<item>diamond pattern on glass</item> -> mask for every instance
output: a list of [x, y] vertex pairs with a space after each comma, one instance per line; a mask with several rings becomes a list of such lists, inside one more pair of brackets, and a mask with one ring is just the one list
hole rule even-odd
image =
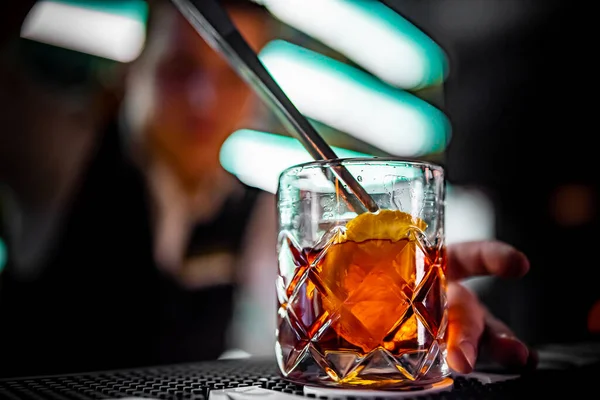
[[406, 352], [400, 356], [395, 358], [397, 362], [396, 367], [397, 365], [398, 370], [404, 374], [404, 376], [410, 380], [414, 380], [418, 378], [420, 371], [424, 361], [427, 354], [427, 350], [412, 350]]
[[396, 369], [396, 363], [394, 359], [385, 349], [378, 348], [371, 351], [363, 360], [355, 370], [357, 372], [356, 376], [366, 380], [372, 379], [374, 377], [387, 374]]
[[276, 344], [277, 350], [282, 356], [282, 358], [278, 360], [280, 368], [287, 375], [295, 369], [299, 361], [304, 355], [307, 350], [306, 347], [308, 343], [297, 331], [297, 327], [292, 326], [295, 325], [290, 322], [288, 314], [283, 317], [279, 316], [278, 321], [277, 335], [279, 339]]
[[427, 374], [429, 370], [439, 359], [439, 357], [443, 355], [439, 344], [437, 341], [433, 341], [430, 347], [427, 351], [424, 358], [421, 362], [420, 367], [416, 376], [423, 376]]
[[344, 379], [348, 376], [349, 372], [356, 368], [358, 364], [362, 361], [362, 357], [358, 353], [350, 351], [330, 351], [326, 353], [326, 358], [340, 380]]
[[413, 307], [422, 324], [426, 327], [429, 332], [433, 337], [437, 337], [440, 329], [440, 322], [442, 322], [443, 313], [445, 302], [445, 297], [440, 276], [441, 274], [439, 267], [434, 267], [428, 273], [421, 283], [413, 300]]
[[[333, 253], [342, 228], [334, 228], [324, 235], [316, 247], [321, 251], [311, 253], [301, 250], [294, 239], [287, 235], [282, 236], [280, 256], [294, 271], [287, 280], [281, 275], [277, 281], [277, 290], [280, 303], [278, 333], [281, 370], [288, 375], [311, 368], [319, 378], [336, 382], [366, 381], [376, 376], [411, 381], [427, 374], [433, 366], [444, 364], [443, 358], [445, 351], [444, 337], [447, 325], [447, 319], [444, 277], [440, 267], [428, 256], [418, 235], [413, 235], [414, 241], [409, 241], [402, 247], [396, 247], [397, 253], [392, 263], [385, 268], [379, 265], [377, 251], [366, 254], [355, 253], [353, 257], [361, 257], [355, 268], [350, 264], [346, 273], [355, 273], [354, 280], [332, 279], [324, 274], [322, 261]], [[331, 343], [332, 336], [340, 342], [334, 347], [323, 347], [321, 343]], [[419, 271], [429, 271], [419, 276]]]
[[279, 237], [278, 246], [278, 253], [279, 275], [278, 277], [281, 282], [282, 290], [280, 294], [278, 291], [278, 296], [286, 301], [295, 287], [294, 278], [299, 278], [303, 275], [297, 269], [307, 265], [306, 256], [303, 250], [300, 248], [295, 239], [289, 232], [282, 232]]
[[322, 258], [326, 255], [328, 250], [331, 246], [339, 241], [340, 237], [345, 231], [345, 227], [341, 226], [334, 226], [334, 227], [325, 232], [317, 243], [313, 248], [320, 249], [319, 253], [311, 260], [310, 264], [313, 266], [317, 265]]

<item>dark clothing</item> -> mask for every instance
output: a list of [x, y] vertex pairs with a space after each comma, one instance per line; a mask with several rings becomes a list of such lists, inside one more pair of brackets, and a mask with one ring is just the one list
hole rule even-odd
[[[89, 169], [60, 234], [61, 239], [40, 275], [32, 281], [20, 281], [11, 273], [10, 262], [1, 276], [0, 305], [0, 375], [8, 376], [58, 373], [119, 368], [217, 358], [225, 349], [225, 333], [232, 316], [235, 286], [225, 284], [200, 290], [186, 290], [157, 268], [153, 256], [149, 200], [144, 177], [122, 152], [117, 124], [111, 124]], [[208, 253], [214, 248], [237, 254], [258, 190], [246, 187], [245, 196], [228, 201], [214, 221], [195, 229], [204, 233], [194, 247]]]

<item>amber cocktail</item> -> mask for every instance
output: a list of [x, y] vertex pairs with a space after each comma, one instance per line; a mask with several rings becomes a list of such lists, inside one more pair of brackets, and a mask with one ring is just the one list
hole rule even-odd
[[[279, 303], [276, 351], [281, 373], [288, 379], [299, 383], [347, 387], [409, 388], [434, 386], [443, 382], [449, 374], [446, 358], [446, 337], [447, 315], [445, 276], [446, 263], [443, 230], [444, 200], [444, 177], [442, 168], [434, 164], [374, 159], [336, 160], [337, 164], [311, 163], [289, 169], [281, 175], [278, 196], [279, 226], [279, 273], [277, 284]], [[355, 213], [339, 194], [339, 183], [325, 179], [326, 169], [341, 164], [352, 173], [380, 206], [378, 213]]]

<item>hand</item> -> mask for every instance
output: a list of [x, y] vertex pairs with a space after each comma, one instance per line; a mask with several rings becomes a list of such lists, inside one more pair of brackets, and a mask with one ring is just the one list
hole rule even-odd
[[479, 241], [453, 244], [449, 246], [447, 271], [449, 316], [448, 337], [448, 359], [451, 368], [460, 373], [467, 373], [472, 371], [480, 351], [486, 351], [492, 360], [507, 368], [519, 370], [537, 363], [536, 354], [516, 337], [508, 326], [493, 316], [471, 291], [460, 283], [462, 279], [475, 276], [492, 275], [504, 278], [520, 278], [529, 271], [529, 262], [525, 255], [506, 243], [498, 241]]

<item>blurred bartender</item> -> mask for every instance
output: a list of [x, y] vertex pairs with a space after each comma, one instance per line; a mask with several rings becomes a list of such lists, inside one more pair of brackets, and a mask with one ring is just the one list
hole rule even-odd
[[[125, 96], [120, 117], [115, 127], [121, 133], [135, 165], [143, 172], [150, 200], [154, 256], [158, 267], [189, 292], [236, 284], [237, 306], [244, 307], [234, 318], [231, 334], [232, 344], [255, 354], [273, 351], [271, 337], [265, 337], [265, 332], [274, 332], [273, 300], [271, 282], [276, 273], [275, 205], [273, 196], [243, 184], [220, 166], [219, 154], [223, 142], [236, 129], [253, 125], [256, 119], [262, 117], [257, 99], [250, 88], [236, 73], [221, 56], [217, 55], [172, 5], [170, 1], [158, 0], [153, 3], [154, 11], [148, 38], [148, 45], [142, 55], [130, 68], [127, 74]], [[252, 48], [258, 52], [275, 33], [276, 25], [263, 8], [247, 0], [224, 0], [234, 21]], [[174, 325], [173, 336], [185, 337], [189, 327]], [[182, 354], [199, 339], [192, 334], [188, 343], [181, 343]], [[262, 336], [253, 345], [242, 341], [252, 336], [253, 329]], [[219, 330], [224, 331], [231, 316], [228, 311]], [[216, 301], [230, 303], [231, 292], [227, 292], [227, 297]], [[193, 319], [195, 314], [191, 313], [187, 318]], [[252, 321], [240, 320], [249, 317]]]
[[[25, 78], [10, 83], [7, 78], [21, 77], [21, 69], [6, 67], [2, 88], [11, 87], [24, 99], [13, 115], [3, 112], [8, 127], [22, 135], [9, 136], [3, 131], [1, 153], [16, 154], [3, 170], [2, 182], [10, 183], [3, 196], [4, 231], [1, 236], [8, 241], [8, 263], [1, 274], [0, 301], [0, 375], [31, 375], [214, 359], [227, 349], [238, 283], [260, 278], [259, 273], [275, 276], [275, 221], [273, 197], [244, 185], [221, 168], [218, 156], [224, 139], [254, 112], [251, 90], [201, 38], [167, 1], [152, 2], [147, 45], [141, 57], [128, 68], [125, 99], [118, 117], [105, 124], [90, 95], [79, 123], [87, 128], [82, 131], [60, 120], [54, 128], [46, 124], [54, 119], [42, 110], [32, 110], [26, 119], [18, 108], [27, 104]], [[262, 8], [247, 1], [223, 0], [236, 24], [253, 47], [260, 48], [267, 40], [268, 15]], [[268, 252], [252, 247], [246, 237], [270, 247]], [[24, 199], [29, 191], [36, 204], [30, 207]], [[49, 168], [32, 168], [47, 159]], [[19, 47], [17, 36], [6, 48]], [[266, 272], [254, 271], [253, 265], [265, 266]], [[3, 98], [3, 107], [10, 106], [8, 98]], [[48, 135], [54, 129], [62, 135]]]

